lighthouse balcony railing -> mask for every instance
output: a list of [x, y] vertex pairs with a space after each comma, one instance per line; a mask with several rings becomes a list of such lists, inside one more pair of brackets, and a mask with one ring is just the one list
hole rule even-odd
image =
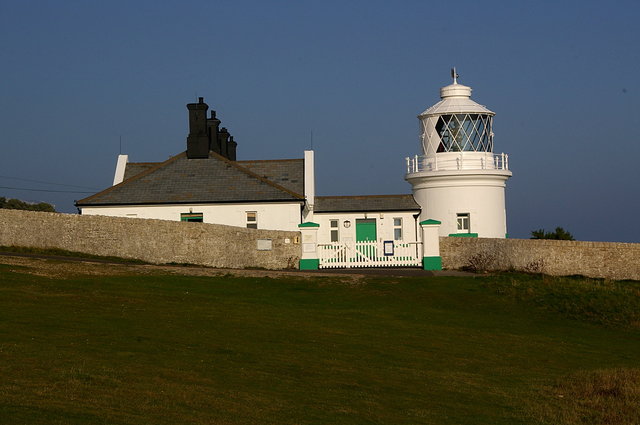
[[438, 158], [438, 155], [428, 157], [423, 155], [416, 155], [413, 157], [406, 157], [407, 174], [426, 172], [461, 170], [509, 170], [509, 160], [508, 155], [503, 153], [499, 154], [473, 155], [473, 156], [462, 153], [455, 155], [449, 154], [445, 157]]

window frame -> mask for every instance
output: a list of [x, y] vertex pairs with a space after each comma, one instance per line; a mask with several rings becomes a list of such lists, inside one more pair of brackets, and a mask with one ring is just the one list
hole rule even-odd
[[[471, 226], [470, 213], [457, 213], [456, 216], [456, 229], [457, 233], [462, 234], [467, 233], [471, 233]], [[465, 226], [465, 222], [466, 224], [466, 229]]]
[[[402, 241], [404, 236], [403, 225], [403, 221], [402, 217], [394, 217], [393, 220], [393, 237], [394, 241]], [[396, 224], [396, 221], [399, 221], [399, 224]], [[399, 230], [399, 238], [397, 234]]]
[[245, 211], [245, 218], [246, 228], [257, 229], [258, 229], [258, 215], [257, 211]]
[[330, 242], [339, 242], [340, 238], [340, 236], [339, 227], [340, 223], [338, 219], [331, 219], [329, 220], [330, 234]]

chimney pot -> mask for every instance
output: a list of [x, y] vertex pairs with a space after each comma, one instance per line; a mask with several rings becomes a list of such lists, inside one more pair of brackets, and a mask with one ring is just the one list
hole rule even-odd
[[199, 97], [198, 100], [200, 104], [204, 103], [204, 99], [203, 97]]

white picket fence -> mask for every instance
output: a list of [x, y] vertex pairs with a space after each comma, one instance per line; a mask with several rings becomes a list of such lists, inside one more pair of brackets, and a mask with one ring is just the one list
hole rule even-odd
[[422, 262], [422, 244], [417, 242], [387, 241], [360, 241], [356, 242], [337, 242], [318, 244], [319, 268], [351, 268], [374, 267], [403, 267], [420, 266]]

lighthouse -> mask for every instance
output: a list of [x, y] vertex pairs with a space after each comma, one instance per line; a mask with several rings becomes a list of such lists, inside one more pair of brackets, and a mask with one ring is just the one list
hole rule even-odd
[[405, 178], [412, 186], [414, 198], [421, 208], [420, 220], [436, 220], [441, 222], [439, 232], [440, 236], [507, 238], [505, 199], [506, 180], [513, 175], [509, 169], [508, 154], [494, 154], [494, 135], [492, 126], [495, 113], [471, 99], [472, 88], [458, 83], [459, 76], [453, 68], [452, 73], [453, 83], [440, 89], [440, 101], [419, 114], [421, 150], [420, 154], [406, 158], [407, 173]]

